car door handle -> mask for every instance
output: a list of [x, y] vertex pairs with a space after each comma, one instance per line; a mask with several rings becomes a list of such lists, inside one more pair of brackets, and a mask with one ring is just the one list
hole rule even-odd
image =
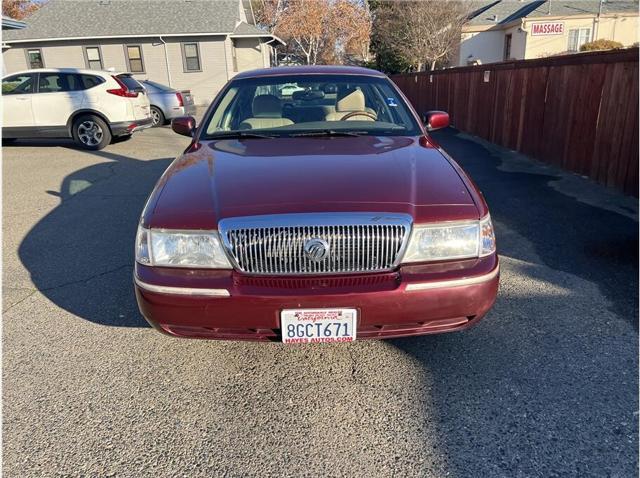
[[30, 99], [31, 98], [25, 97], [17, 97], [16, 99], [20, 101], [26, 101]]

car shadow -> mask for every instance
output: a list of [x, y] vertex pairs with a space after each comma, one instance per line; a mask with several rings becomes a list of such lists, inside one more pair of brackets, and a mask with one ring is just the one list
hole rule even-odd
[[[457, 130], [451, 128], [434, 134], [437, 141], [464, 169], [479, 187], [488, 203], [496, 228], [499, 253], [526, 261], [532, 258], [556, 270], [570, 273], [597, 284], [600, 290], [610, 302], [612, 310], [637, 327], [638, 305], [638, 221], [626, 216], [582, 202], [554, 188], [550, 183], [562, 179], [550, 168], [527, 171], [514, 171], [503, 168], [501, 157], [473, 141], [459, 136]], [[515, 240], [517, 236], [525, 240]]]
[[[23, 138], [10, 141], [2, 140], [2, 146], [21, 147], [61, 147], [83, 151], [87, 151], [75, 143], [73, 139], [67, 138], [44, 138], [40, 139], [36, 138], [21, 139]], [[113, 138], [110, 144], [116, 144], [130, 140], [132, 136], [121, 136]]]
[[103, 325], [131, 327], [148, 326], [137, 310], [132, 283], [134, 256], [133, 248], [137, 224], [145, 202], [155, 183], [173, 158], [164, 158], [146, 161], [104, 151], [87, 152], [109, 161], [80, 169], [65, 177], [58, 191], [46, 191], [60, 199], [60, 204], [36, 224], [27, 234], [19, 246], [19, 258], [29, 272], [34, 286], [56, 305], [86, 320]]
[[638, 224], [624, 215], [594, 207], [556, 191], [549, 183], [557, 176], [507, 171], [501, 168], [502, 160], [474, 142], [457, 136], [453, 129], [433, 136], [470, 175], [486, 196], [494, 222], [501, 260], [500, 291], [495, 305], [486, 318], [470, 330], [451, 334], [391, 340], [391, 344], [421, 365], [421, 380], [430, 392], [433, 409], [427, 415], [443, 451], [450, 476], [631, 476], [638, 470], [637, 375]]
[[68, 139], [62, 138], [58, 139], [46, 138], [41, 139], [33, 138], [27, 139], [17, 139], [10, 141], [2, 140], [2, 146], [21, 147], [62, 147], [74, 149], [80, 149], [74, 142], [72, 139]]

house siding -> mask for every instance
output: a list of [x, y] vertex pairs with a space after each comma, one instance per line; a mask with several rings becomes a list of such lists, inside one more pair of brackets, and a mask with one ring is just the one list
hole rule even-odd
[[[141, 45], [145, 73], [133, 74], [136, 79], [150, 79], [173, 87], [180, 90], [190, 89], [197, 104], [202, 105], [208, 104], [229, 79], [238, 72], [268, 66], [268, 56], [265, 64], [264, 45], [257, 39], [236, 39], [237, 72], [233, 71], [232, 40], [225, 35], [211, 36], [165, 37], [170, 74], [170, 80], [167, 71], [164, 46], [159, 38], [140, 39], [140, 38], [61, 41], [41, 43], [19, 43], [3, 52], [3, 65], [5, 74], [28, 69], [25, 52], [29, 48], [41, 48], [46, 68], [87, 68], [83, 50], [85, 46], [99, 46], [102, 54], [103, 67], [120, 72], [129, 70], [125, 54], [125, 45]], [[197, 42], [199, 49], [201, 71], [185, 72], [184, 67], [181, 42]]]
[[42, 51], [45, 67], [52, 68], [68, 67], [71, 68], [85, 68], [85, 64], [82, 47], [80, 46], [51, 46], [49, 47], [43, 47]]
[[197, 42], [200, 58], [200, 71], [188, 72], [184, 70], [181, 41], [175, 41], [167, 42], [167, 52], [171, 69], [172, 86], [178, 89], [190, 89], [198, 104], [208, 104], [227, 81], [228, 75], [225, 54], [225, 41], [223, 36], [215, 39], [195, 37], [181, 40], [189, 42]]
[[97, 43], [101, 48], [101, 50], [103, 57], [103, 65], [106, 70], [112, 68], [116, 71], [126, 71], [127, 69], [126, 60], [124, 54], [123, 43], [112, 42], [112, 43], [107, 42]]
[[468, 61], [471, 59], [479, 60], [483, 63], [489, 63], [503, 61], [504, 33], [501, 31], [485, 31], [483, 32], [473, 32], [463, 33], [462, 36], [459, 51], [459, 66], [466, 66]]
[[16, 49], [11, 48], [3, 51], [2, 55], [3, 57], [3, 74], [7, 74], [23, 70], [28, 69], [28, 67], [24, 50], [21, 48]]
[[255, 39], [243, 39], [239, 38], [234, 40], [236, 51], [236, 56], [238, 71], [242, 71], [250, 69], [264, 66], [264, 59], [261, 46]]

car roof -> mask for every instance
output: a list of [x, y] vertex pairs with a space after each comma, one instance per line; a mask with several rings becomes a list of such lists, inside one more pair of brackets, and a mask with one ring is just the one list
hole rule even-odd
[[330, 75], [359, 75], [379, 77], [387, 77], [379, 71], [362, 67], [352, 66], [322, 65], [305, 65], [303, 66], [286, 66], [258, 69], [238, 73], [233, 79], [240, 79], [266, 77], [274, 76], [293, 75], [323, 74]]
[[109, 75], [107, 76], [126, 74], [131, 74], [126, 72], [111, 71], [101, 70], [95, 70], [75, 68], [41, 68], [37, 69], [33, 69], [14, 72], [4, 75], [4, 77], [17, 75], [20, 74], [45, 73], [55, 73], [53, 72], [68, 73], [86, 74], [97, 75]]

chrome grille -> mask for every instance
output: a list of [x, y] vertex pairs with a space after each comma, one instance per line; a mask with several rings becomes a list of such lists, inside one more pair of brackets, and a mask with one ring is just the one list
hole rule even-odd
[[[219, 228], [226, 247], [239, 270], [253, 274], [279, 275], [294, 274], [332, 274], [387, 271], [396, 266], [403, 251], [411, 226], [411, 217], [403, 214], [378, 214], [364, 213], [334, 214], [315, 213], [311, 214], [293, 214], [225, 219], [220, 221]], [[326, 258], [315, 262], [305, 251], [305, 246], [311, 239], [322, 239], [328, 246], [329, 252]]]

